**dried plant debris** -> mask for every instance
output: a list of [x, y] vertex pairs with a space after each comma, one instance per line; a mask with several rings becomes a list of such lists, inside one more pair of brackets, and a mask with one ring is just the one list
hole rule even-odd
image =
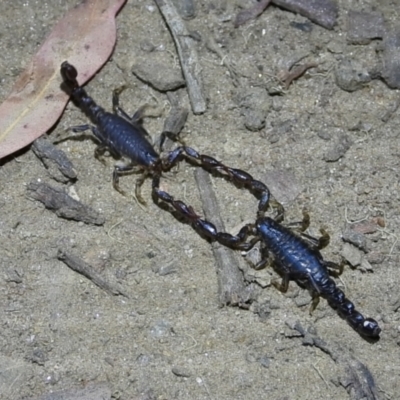
[[128, 297], [126, 294], [117, 287], [104, 280], [96, 271], [93, 267], [85, 262], [79, 257], [68, 252], [62, 249], [59, 249], [57, 256], [58, 259], [66, 264], [70, 268], [74, 271], [84, 276], [91, 281], [97, 286], [108, 293], [112, 295], [122, 295]]
[[[223, 246], [217, 243], [212, 244], [214, 258], [216, 259], [216, 264], [218, 280], [218, 291], [219, 303], [221, 306], [230, 305], [237, 305], [242, 307], [251, 302], [251, 294], [247, 293], [243, 275], [239, 268], [239, 264], [238, 259], [234, 251]], [[225, 230], [217, 200], [212, 186], [211, 179], [208, 173], [202, 169], [196, 169], [195, 174], [196, 182], [199, 190], [205, 216], [205, 219], [212, 220], [219, 231]]]
[[51, 176], [56, 180], [63, 183], [66, 183], [71, 180], [75, 180], [77, 177], [77, 173], [72, 163], [68, 158], [66, 154], [55, 146], [48, 140], [44, 136], [34, 141], [31, 148], [35, 154], [43, 163], [48, 170]]
[[288, 71], [285, 71], [285, 73], [280, 75], [279, 78], [283, 83], [286, 90], [287, 90], [293, 81], [301, 77], [308, 69], [315, 68], [319, 65], [318, 64], [314, 62], [308, 62], [308, 63], [297, 65], [293, 67]]
[[195, 41], [188, 32], [184, 22], [179, 15], [174, 5], [171, 0], [155, 0], [156, 3], [169, 28], [177, 49], [180, 62], [185, 80], [192, 109], [194, 114], [203, 114], [206, 110], [206, 98], [204, 94], [204, 90], [199, 59], [195, 46]]
[[43, 203], [47, 209], [54, 211], [57, 216], [64, 218], [83, 222], [88, 224], [103, 225], [105, 221], [104, 217], [90, 207], [74, 199], [62, 189], [53, 187], [45, 183], [39, 182], [32, 182], [28, 184], [27, 189], [30, 197]]
[[91, 78], [107, 60], [112, 52], [116, 41], [116, 30], [115, 15], [127, 0], [86, 0], [70, 10], [56, 23], [51, 32], [26, 68], [18, 77], [9, 96], [0, 106], [0, 159], [28, 145], [47, 131], [57, 122], [64, 109], [70, 97], [60, 88], [61, 78], [59, 72], [60, 64], [67, 59], [75, 65], [80, 72], [78, 79], [81, 85]]
[[349, 394], [352, 400], [378, 400], [377, 390], [373, 376], [366, 365], [355, 358], [347, 354], [345, 358], [344, 356], [339, 357], [338, 362], [344, 365], [345, 369], [345, 375], [340, 379], [340, 383], [346, 390]]
[[167, 117], [164, 122], [164, 125], [162, 134], [168, 137], [172, 140], [177, 140], [179, 134], [183, 128], [186, 122], [188, 115], [188, 109], [183, 107], [172, 107]]

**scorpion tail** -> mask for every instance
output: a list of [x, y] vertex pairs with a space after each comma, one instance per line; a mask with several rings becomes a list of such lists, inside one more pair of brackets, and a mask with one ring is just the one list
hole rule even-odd
[[76, 78], [78, 74], [76, 69], [73, 65], [69, 64], [66, 60], [61, 65], [61, 70], [60, 70], [62, 78], [67, 87], [71, 90], [75, 89], [79, 87], [79, 85]]
[[96, 105], [94, 101], [78, 83], [77, 78], [78, 73], [76, 68], [72, 65], [67, 62], [69, 61], [64, 61], [61, 65], [60, 71], [66, 90], [72, 97], [77, 104], [86, 114], [90, 118], [94, 124], [99, 125], [99, 115], [105, 111], [102, 108]]
[[374, 338], [378, 338], [381, 331], [381, 329], [378, 324], [374, 319], [370, 318], [365, 318], [361, 313], [356, 310], [354, 305], [351, 301], [346, 298], [344, 294], [332, 281], [334, 288], [329, 294], [324, 296], [332, 308], [334, 308], [342, 318], [344, 318], [352, 328], [362, 336], [367, 337]]

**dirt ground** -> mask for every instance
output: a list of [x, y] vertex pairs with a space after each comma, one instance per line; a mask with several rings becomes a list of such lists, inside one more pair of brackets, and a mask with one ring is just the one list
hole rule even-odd
[[[354, 60], [369, 71], [380, 64], [380, 39], [362, 46], [347, 43], [347, 12], [353, 9], [382, 12], [388, 28], [399, 22], [399, 9], [394, 1], [338, 1], [340, 12], [337, 26], [330, 32], [305, 18], [271, 5], [259, 18], [236, 29], [232, 21], [240, 9], [235, 2], [209, 0], [196, 3], [196, 17], [185, 22], [190, 32], [194, 32], [208, 104], [204, 115], [190, 114], [181, 136], [189, 146], [246, 171], [269, 185], [273, 194], [285, 205], [288, 221], [299, 221], [303, 207], [311, 212], [310, 234], [317, 237], [322, 226], [331, 234], [331, 243], [323, 252], [326, 259], [338, 262], [348, 250], [363, 259], [361, 269], [347, 267], [337, 282], [364, 315], [377, 319], [383, 331], [377, 344], [364, 340], [322, 300], [312, 315], [308, 315], [310, 295], [292, 282], [287, 294], [282, 294], [269, 284], [277, 275], [271, 268], [252, 275], [260, 285], [256, 308], [219, 307], [215, 262], [210, 244], [151, 201], [150, 180], [141, 189], [148, 207], [140, 207], [131, 196], [125, 197], [111, 188], [112, 158], [106, 167], [93, 157], [95, 145], [92, 140], [66, 140], [56, 146], [65, 151], [79, 174], [73, 187], [82, 202], [100, 212], [106, 221], [102, 227], [61, 219], [27, 196], [26, 184], [39, 179], [61, 188], [29, 148], [0, 165], [0, 266], [1, 270], [0, 399], [27, 399], [63, 390], [93, 388], [95, 395], [68, 396], [62, 398], [135, 399], [328, 399], [361, 398], [400, 399], [399, 251], [398, 235], [400, 224], [398, 130], [400, 113], [387, 114], [399, 100], [399, 94], [378, 78], [349, 93], [336, 85], [337, 70], [344, 60]], [[159, 105], [159, 116], [145, 119], [145, 127], [156, 140], [169, 110], [168, 97], [131, 74], [132, 65], [146, 61], [164, 63], [167, 71], [179, 67], [175, 47], [158, 9], [151, 0], [129, 1], [117, 17], [118, 39], [113, 57], [86, 87], [93, 99], [110, 110], [112, 89], [126, 83], [131, 86], [122, 94], [122, 107], [130, 113], [147, 103]], [[21, 0], [0, 3], [0, 40], [2, 45], [0, 98], [5, 99], [14, 81], [56, 22], [77, 1]], [[212, 178], [227, 229], [234, 232], [245, 223], [255, 219], [256, 202], [251, 195], [221, 179]], [[59, 248], [70, 250], [94, 267], [103, 278], [120, 286], [128, 297], [110, 295], [56, 259]], [[191, 166], [182, 164], [177, 174], [164, 181], [164, 188], [203, 212]], [[380, 221], [372, 233], [361, 235], [365, 243], [363, 252], [341, 239], [351, 221]], [[83, 113], [70, 103], [52, 135], [62, 133], [65, 128], [88, 122]], [[278, 78], [295, 63], [318, 63], [285, 90]], [[121, 187], [133, 193], [136, 176], [121, 177]], [[248, 277], [253, 273], [239, 253], [237, 257]], [[223, 61], [211, 48], [213, 43], [223, 53]], [[183, 105], [189, 107], [187, 95], [181, 89]], [[234, 66], [237, 82], [228, 70], [227, 64]], [[241, 2], [247, 7], [255, 3]]]

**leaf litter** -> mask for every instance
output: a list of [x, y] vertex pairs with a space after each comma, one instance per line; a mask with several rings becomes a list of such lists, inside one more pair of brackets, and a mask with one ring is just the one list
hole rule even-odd
[[112, 53], [116, 40], [116, 31], [115, 16], [127, 0], [86, 0], [67, 12], [65, 16], [58, 21], [50, 34], [39, 49], [27, 67], [17, 79], [8, 97], [0, 106], [0, 159], [28, 145], [50, 129], [57, 121], [61, 115], [68, 101], [69, 97], [61, 88], [60, 64], [66, 60], [75, 65], [80, 73], [78, 79], [80, 86], [88, 81], [101, 67], [107, 60]]

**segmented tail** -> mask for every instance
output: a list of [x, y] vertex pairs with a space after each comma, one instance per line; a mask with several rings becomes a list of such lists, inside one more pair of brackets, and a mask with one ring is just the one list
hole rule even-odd
[[78, 83], [76, 78], [78, 74], [77, 69], [72, 65], [67, 62], [69, 61], [64, 61], [61, 65], [60, 72], [65, 85], [66, 85], [68, 92], [77, 104], [86, 115], [90, 118], [93, 123], [97, 125], [99, 121], [100, 116], [106, 112], [99, 106], [94, 101]]
[[330, 278], [321, 294], [328, 302], [331, 307], [336, 310], [340, 316], [346, 320], [351, 327], [361, 335], [368, 337], [375, 338], [379, 337], [381, 330], [377, 322], [371, 318], [366, 318], [356, 310], [354, 304], [346, 298], [342, 290], [338, 288], [333, 280]]

